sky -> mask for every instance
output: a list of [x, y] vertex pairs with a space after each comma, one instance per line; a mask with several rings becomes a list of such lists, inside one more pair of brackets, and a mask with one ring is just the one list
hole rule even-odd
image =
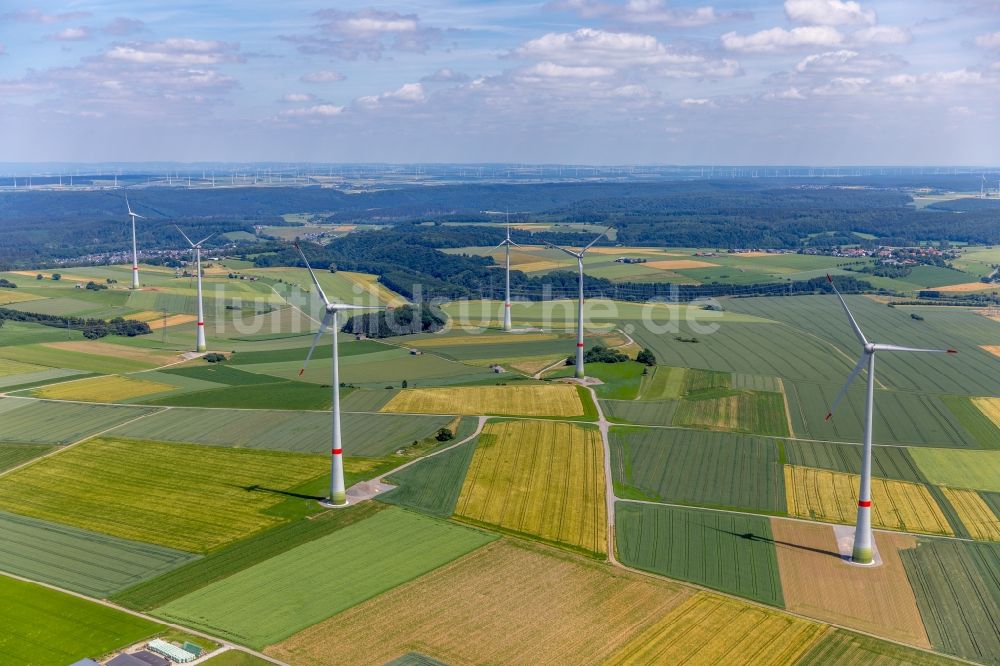
[[0, 3], [0, 161], [361, 162], [506, 162], [579, 164], [1000, 165], [1000, 0], [775, 0], [699, 2], [658, 0], [457, 0], [340, 2], [225, 0], [4, 2]]

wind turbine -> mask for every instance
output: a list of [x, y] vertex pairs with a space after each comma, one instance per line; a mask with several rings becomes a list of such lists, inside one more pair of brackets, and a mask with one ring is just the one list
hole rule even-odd
[[503, 324], [503, 330], [508, 332], [512, 330], [511, 321], [510, 272], [510, 246], [521, 247], [513, 241], [510, 236], [509, 213], [508, 213], [506, 231], [506, 238], [497, 246], [490, 251], [492, 252], [501, 247], [505, 247], [505, 296]]
[[867, 369], [867, 393], [864, 426], [864, 435], [857, 519], [852, 556], [853, 563], [869, 565], [873, 562], [871, 523], [871, 477], [872, 425], [874, 404], [875, 358], [877, 352], [902, 352], [957, 353], [956, 349], [924, 349], [869, 342], [864, 335], [830, 276], [828, 280], [839, 299], [854, 332], [862, 347], [862, 354], [831, 406], [826, 416], [826, 421], [832, 417], [834, 411], [845, 396], [850, 385], [863, 369]]
[[201, 245], [206, 241], [212, 237], [214, 233], [201, 240], [196, 243], [191, 240], [180, 228], [175, 226], [194, 251], [195, 249], [197, 277], [197, 306], [198, 310], [197, 323], [197, 328], [196, 351], [201, 352], [207, 351], [207, 347], [204, 329], [204, 317], [202, 287], [201, 252]]
[[331, 302], [326, 296], [308, 261], [298, 244], [293, 245], [300, 255], [324, 304], [325, 314], [307, 355], [299, 374], [302, 375], [325, 328], [329, 328], [332, 334], [332, 400], [331, 404], [332, 422], [331, 473], [329, 504], [333, 506], [345, 506], [347, 502], [343, 470], [340, 409], [339, 393], [340, 383], [339, 377], [338, 338], [339, 327], [338, 313], [342, 311], [359, 310], [376, 310], [381, 308], [360, 306]]
[[543, 241], [546, 245], [559, 250], [577, 259], [578, 269], [578, 312], [575, 377], [582, 380], [585, 376], [584, 367], [584, 331], [583, 318], [584, 296], [583, 286], [584, 282], [583, 259], [585, 252], [608, 233], [613, 227], [609, 227], [581, 250], [577, 252]]
[[145, 219], [144, 217], [133, 212], [131, 208], [126, 195], [125, 198], [128, 214], [131, 218], [132, 234], [133, 266], [132, 264], [132, 289], [139, 289], [139, 273], [137, 253], [136, 228], [135, 223], [136, 218]]

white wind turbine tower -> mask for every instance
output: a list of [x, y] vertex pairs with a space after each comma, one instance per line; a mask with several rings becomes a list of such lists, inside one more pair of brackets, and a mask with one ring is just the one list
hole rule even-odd
[[207, 347], [204, 329], [204, 318], [201, 261], [201, 247], [204, 242], [211, 238], [215, 234], [211, 234], [197, 243], [193, 242], [180, 228], [175, 226], [191, 247], [195, 250], [197, 278], [197, 327], [196, 352], [202, 352], [207, 351]]
[[577, 259], [578, 269], [578, 311], [575, 377], [582, 380], [585, 376], [584, 369], [584, 329], [583, 318], [584, 296], [584, 282], [583, 259], [585, 252], [608, 233], [613, 227], [609, 227], [581, 250], [577, 252], [543, 241], [548, 246], [560, 250]]
[[506, 238], [497, 246], [491, 250], [491, 252], [501, 247], [505, 247], [505, 295], [503, 325], [503, 330], [508, 332], [512, 330], [511, 319], [510, 274], [510, 246], [520, 247], [517, 243], [513, 242], [510, 236], [509, 213], [508, 214], [506, 232]]
[[139, 273], [137, 252], [136, 229], [136, 218], [145, 219], [144, 217], [133, 212], [126, 195], [125, 197], [128, 214], [131, 218], [132, 234], [132, 247], [133, 253], [132, 276], [132, 289], [139, 289]]
[[324, 305], [325, 313], [299, 374], [303, 374], [314, 350], [325, 329], [329, 328], [332, 334], [332, 400], [331, 404], [332, 422], [331, 473], [329, 504], [333, 506], [345, 506], [347, 501], [343, 470], [339, 387], [340, 389], [338, 338], [339, 328], [338, 313], [342, 311], [361, 310], [376, 310], [382, 308], [360, 306], [331, 302], [326, 296], [301, 248], [296, 243], [295, 245], [310, 275], [318, 293]]
[[833, 283], [832, 279], [828, 274], [828, 279], [841, 303], [854, 332], [862, 347], [862, 354], [831, 406], [826, 416], [826, 421], [831, 418], [834, 411], [845, 396], [851, 384], [861, 371], [867, 369], [867, 393], [864, 426], [864, 435], [857, 519], [852, 556], [853, 563], [869, 565], [873, 562], [871, 523], [871, 476], [872, 432], [875, 374], [875, 357], [877, 352], [903, 352], [958, 353], [953, 349], [924, 349], [869, 342], [862, 332], [839, 291]]

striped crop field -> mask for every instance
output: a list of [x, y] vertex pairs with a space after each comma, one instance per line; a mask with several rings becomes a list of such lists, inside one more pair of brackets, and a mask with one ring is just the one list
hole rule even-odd
[[676, 400], [601, 400], [601, 405], [607, 417], [611, 420], [640, 425], [652, 425], [669, 426], [673, 421], [674, 416], [680, 403]]
[[978, 493], [971, 490], [944, 487], [940, 488], [948, 501], [953, 507], [962, 523], [974, 539], [988, 541], [1000, 541], [1000, 519]]
[[[115, 436], [183, 443], [187, 442], [217, 446], [313, 453], [327, 453], [332, 437], [332, 422], [329, 412], [308, 412], [226, 409], [206, 409], [173, 407], [116, 429]], [[378, 457], [389, 454], [401, 447], [431, 435], [452, 420], [449, 416], [423, 416], [388, 414], [342, 414], [343, 447], [346, 456]]]
[[[853, 524], [856, 519], [860, 475], [786, 465], [784, 471], [788, 511], [789, 515], [836, 523]], [[921, 484], [872, 477], [872, 523], [873, 527], [933, 534], [955, 535], [940, 507], [926, 487]]]
[[3, 571], [96, 597], [102, 597], [180, 566], [195, 558], [191, 554], [145, 543], [125, 540], [60, 524], [8, 513], [0, 512], [0, 531], [5, 536], [0, 543], [0, 567]]
[[1000, 544], [975, 543], [936, 539], [920, 539], [916, 548], [902, 551], [901, 555], [931, 642], [935, 649], [983, 664], [1000, 664], [1000, 629], [996, 620], [1000, 617]]
[[991, 420], [973, 403], [973, 399], [965, 396], [939, 396], [939, 398], [957, 419], [965, 429], [977, 442], [982, 449], [1000, 449], [1000, 425]]
[[852, 666], [860, 664], [868, 664], [884, 666], [955, 666], [962, 663], [947, 657], [884, 641], [868, 636], [841, 629], [836, 629], [825, 634], [806, 655], [796, 662], [796, 666]]
[[617, 665], [670, 664], [712, 665], [717, 664], [752, 664], [756, 666], [781, 666], [794, 663], [811, 648], [827, 629], [824, 625], [703, 592], [695, 595], [663, 617], [659, 622], [637, 636], [605, 663]]
[[170, 351], [151, 349], [100, 341], [85, 340], [81, 341], [58, 342], [47, 343], [47, 347], [75, 352], [115, 358], [123, 358], [159, 366], [178, 362], [183, 360], [180, 354]]
[[398, 487], [379, 496], [379, 500], [393, 504], [408, 507], [421, 512], [444, 518], [451, 516], [454, 511], [470, 463], [476, 448], [476, 442], [470, 442], [436, 455], [400, 471], [386, 478], [387, 483], [394, 484]]
[[987, 491], [1000, 492], [1000, 451], [992, 450], [959, 451], [942, 449], [926, 449], [922, 448], [909, 451], [915, 462], [930, 483]]
[[514, 666], [534, 666], [538, 664], [570, 664], [588, 666], [604, 663], [624, 642], [654, 623], [692, 594], [678, 584], [628, 572], [528, 542], [504, 539], [486, 546], [465, 557], [318, 624], [267, 650], [268, 654], [286, 662], [304, 666], [329, 665], [331, 653], [344, 664], [384, 664], [401, 654], [416, 650], [449, 664], [508, 664]]
[[6, 377], [12, 375], [28, 374], [46, 370], [45, 366], [36, 365], [15, 360], [0, 358], [0, 377]]
[[160, 393], [175, 391], [175, 386], [158, 382], [117, 375], [107, 375], [74, 381], [65, 382], [40, 388], [32, 392], [32, 396], [44, 399], [95, 402], [119, 402]]
[[157, 616], [203, 630], [257, 648], [280, 641], [305, 628], [460, 557], [493, 540], [493, 536], [475, 529], [423, 516], [399, 508], [390, 508], [360, 522], [285, 552], [173, 601], [155, 611]]
[[834, 529], [831, 525], [775, 518], [771, 519], [786, 609], [803, 615], [929, 649], [930, 645], [917, 604], [899, 553], [916, 545], [916, 536], [876, 531], [874, 536], [882, 562], [880, 566], [868, 569], [846, 565], [840, 557]]
[[776, 442], [764, 438], [733, 434], [682, 430], [614, 427], [610, 433], [612, 469], [618, 495], [635, 499], [650, 499], [675, 503], [740, 509], [768, 513], [785, 513], [785, 494]]
[[506, 421], [487, 425], [480, 436], [455, 509], [455, 515], [473, 523], [494, 526], [593, 554], [607, 553], [605, 487], [602, 446], [599, 431], [595, 428], [554, 421]]
[[774, 542], [769, 519], [757, 516], [620, 501], [616, 505], [616, 533], [619, 559], [626, 565], [672, 578], [687, 581], [778, 607], [784, 606]]
[[718, 397], [681, 400], [673, 419], [674, 426], [693, 427], [768, 435], [789, 436], [788, 425], [782, 394], [778, 393], [751, 391], [740, 391], [732, 394]]
[[665, 366], [655, 366], [643, 378], [639, 394], [639, 400], [674, 400], [681, 397], [684, 385], [685, 368], [676, 368]]
[[[862, 448], [858, 445], [798, 440], [789, 440], [783, 444], [788, 464], [804, 467], [820, 468], [843, 472], [856, 472], [860, 469]], [[935, 449], [921, 449], [890, 446], [875, 446], [872, 450], [872, 471], [874, 476], [885, 478], [924, 483], [929, 482], [921, 471], [912, 454], [918, 451], [931, 451]], [[954, 450], [948, 450], [950, 455], [958, 452]]]
[[0, 417], [4, 426], [0, 429], [0, 441], [16, 443], [56, 445], [69, 444], [134, 419], [154, 413], [155, 409], [120, 406], [54, 402], [8, 398], [0, 400]]
[[3, 629], [0, 639], [0, 663], [21, 665], [56, 666], [68, 664], [87, 657], [100, 657], [154, 635], [163, 629], [162, 625], [86, 600], [68, 594], [0, 575], [0, 625]]
[[52, 447], [44, 445], [8, 444], [0, 444], [0, 472], [18, 466], [44, 454], [52, 450]]
[[562, 339], [569, 339], [565, 336], [557, 333], [506, 333], [502, 334], [452, 335], [445, 336], [441, 335], [434, 335], [422, 338], [418, 338], [408, 341], [408, 345], [419, 348], [431, 348], [473, 345], [486, 345], [550, 341]]
[[550, 385], [502, 386], [480, 386], [456, 388], [422, 388], [402, 390], [382, 408], [381, 412], [478, 415], [523, 416], [562, 416], [566, 417], [583, 416], [585, 412], [577, 387], [571, 385], [554, 384]]
[[11, 512], [54, 521], [123, 538], [153, 543], [189, 552], [207, 552], [258, 531], [284, 522], [281, 518], [267, 514], [267, 510], [286, 499], [280, 492], [325, 474], [329, 465], [328, 457], [264, 451], [172, 444], [139, 440], [93, 439], [5, 476], [0, 487], [0, 508]]

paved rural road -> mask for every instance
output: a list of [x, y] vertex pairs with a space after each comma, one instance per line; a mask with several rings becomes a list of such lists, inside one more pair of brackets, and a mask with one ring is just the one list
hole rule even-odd
[[609, 437], [609, 423], [606, 419], [595, 390], [591, 387], [587, 387], [595, 404], [598, 414], [598, 426], [601, 433], [604, 463], [607, 527], [607, 548], [609, 562], [616, 566], [624, 566], [616, 559], [615, 544], [615, 510], [618, 499], [614, 492], [611, 464], [611, 451]]

